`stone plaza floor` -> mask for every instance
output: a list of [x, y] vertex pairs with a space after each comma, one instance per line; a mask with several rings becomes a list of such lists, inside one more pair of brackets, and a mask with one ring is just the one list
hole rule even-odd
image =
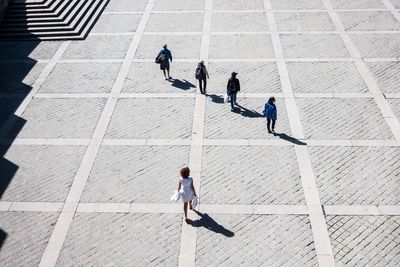
[[[318, 266], [400, 266], [400, 0], [111, 0], [87, 38], [82, 41], [0, 42], [0, 151], [1, 195], [0, 204], [0, 266]], [[190, 212], [191, 225], [183, 221], [182, 204], [168, 200], [177, 186], [180, 168], [189, 165], [200, 199], [198, 213]], [[237, 100], [241, 107], [232, 112], [223, 98], [231, 71], [238, 71], [242, 89]], [[171, 68], [172, 81], [165, 81], [154, 59], [165, 42], [175, 56]], [[275, 135], [268, 134], [262, 112], [264, 104], [271, 95], [277, 97], [278, 117]], [[194, 75], [198, 59], [205, 59], [209, 71], [208, 96], [200, 95]]]

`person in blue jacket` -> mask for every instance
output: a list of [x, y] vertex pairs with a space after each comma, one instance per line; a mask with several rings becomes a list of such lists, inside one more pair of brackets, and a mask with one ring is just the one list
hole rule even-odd
[[[267, 119], [267, 128], [269, 133], [275, 133], [274, 129], [275, 127], [275, 123], [277, 119], [277, 109], [275, 103], [275, 99], [274, 97], [270, 97], [268, 101], [265, 105], [263, 113], [264, 115]], [[271, 120], [272, 122], [272, 131], [271, 128]]]
[[173, 62], [172, 61], [172, 55], [171, 51], [167, 48], [167, 44], [164, 44], [163, 48], [159, 53], [156, 58], [156, 63], [157, 61], [160, 65], [160, 69], [163, 70], [163, 73], [166, 81], [173, 78], [170, 76], [170, 65], [169, 61]]

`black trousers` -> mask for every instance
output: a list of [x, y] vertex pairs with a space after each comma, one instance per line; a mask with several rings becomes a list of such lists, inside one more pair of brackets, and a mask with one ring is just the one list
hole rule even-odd
[[199, 85], [200, 91], [202, 94], [206, 93], [207, 79], [205, 78], [201, 78], [203, 79], [199, 79]]
[[274, 119], [267, 118], [267, 127], [268, 131], [271, 131], [270, 124], [271, 126], [271, 120], [272, 122], [272, 130], [274, 130], [275, 126], [275, 124], [276, 120]]

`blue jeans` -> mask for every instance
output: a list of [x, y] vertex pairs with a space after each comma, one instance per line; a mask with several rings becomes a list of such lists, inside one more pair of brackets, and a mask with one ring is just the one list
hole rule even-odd
[[237, 94], [237, 93], [235, 92], [230, 94], [231, 102], [231, 106], [232, 110], [234, 107], [235, 102], [236, 104]]

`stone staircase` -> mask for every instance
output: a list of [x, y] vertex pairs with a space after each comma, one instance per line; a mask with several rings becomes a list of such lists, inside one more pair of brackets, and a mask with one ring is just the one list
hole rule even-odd
[[84, 39], [87, 35], [101, 13], [110, 0], [15, 0], [10, 2], [4, 16], [3, 20], [0, 25], [0, 39], [19, 40], [29, 40], [33, 39], [46, 40], [61, 40]]

